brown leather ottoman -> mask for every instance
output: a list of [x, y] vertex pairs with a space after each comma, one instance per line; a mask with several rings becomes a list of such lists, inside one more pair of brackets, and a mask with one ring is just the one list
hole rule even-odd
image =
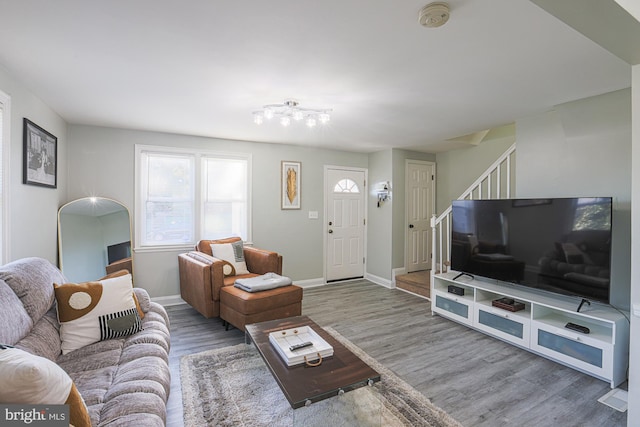
[[294, 285], [290, 285], [269, 290], [250, 293], [232, 286], [225, 286], [220, 291], [220, 318], [243, 331], [246, 324], [256, 323], [301, 315], [303, 291], [301, 287]]

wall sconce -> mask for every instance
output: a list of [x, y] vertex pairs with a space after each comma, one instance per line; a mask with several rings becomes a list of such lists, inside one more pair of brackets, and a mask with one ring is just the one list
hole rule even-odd
[[377, 196], [378, 199], [377, 204], [377, 208], [381, 207], [381, 204], [389, 200], [390, 200], [390, 191], [391, 187], [389, 181], [388, 181], [378, 185]]

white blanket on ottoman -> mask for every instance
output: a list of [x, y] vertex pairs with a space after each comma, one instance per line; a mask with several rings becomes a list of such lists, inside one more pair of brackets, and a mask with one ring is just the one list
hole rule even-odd
[[275, 273], [268, 273], [263, 275], [250, 278], [236, 279], [234, 286], [248, 292], [257, 292], [276, 288], [291, 285], [292, 281], [290, 278], [282, 276]]

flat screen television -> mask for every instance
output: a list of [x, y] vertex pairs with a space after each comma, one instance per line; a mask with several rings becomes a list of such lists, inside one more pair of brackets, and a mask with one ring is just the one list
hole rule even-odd
[[131, 256], [131, 242], [129, 241], [118, 243], [118, 244], [110, 245], [107, 247], [108, 263], [110, 264], [114, 262]]
[[451, 266], [455, 271], [518, 284], [524, 286], [565, 295], [578, 296], [588, 300], [609, 303], [611, 272], [612, 198], [608, 197], [586, 198], [510, 199], [486, 200], [455, 200], [452, 205]]

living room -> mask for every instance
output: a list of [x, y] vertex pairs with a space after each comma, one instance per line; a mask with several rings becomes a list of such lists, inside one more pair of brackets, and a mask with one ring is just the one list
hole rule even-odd
[[[125, 118], [119, 123], [94, 125], [99, 120], [91, 115], [91, 103], [85, 102], [83, 108], [88, 111], [82, 120], [69, 120], [51, 105], [55, 92], [41, 87], [37, 80], [16, 70], [4, 54], [0, 58], [0, 91], [10, 95], [10, 162], [7, 197], [5, 203], [8, 221], [3, 240], [5, 261], [36, 255], [57, 263], [57, 209], [68, 201], [91, 195], [113, 198], [125, 204], [133, 214], [135, 205], [135, 145], [185, 146], [215, 150], [252, 153], [252, 240], [256, 246], [278, 251], [284, 257], [284, 274], [310, 286], [324, 283], [323, 222], [308, 218], [308, 211], [324, 212], [323, 166], [334, 165], [367, 169], [370, 183], [389, 181], [393, 183], [393, 202], [377, 209], [375, 197], [368, 197], [367, 275], [373, 282], [392, 287], [394, 270], [404, 268], [404, 164], [406, 159], [433, 161], [437, 164], [436, 208], [439, 213], [455, 198], [514, 140], [517, 144], [516, 195], [520, 197], [549, 197], [606, 195], [614, 198], [613, 277], [612, 304], [624, 310], [639, 302], [636, 286], [640, 273], [631, 261], [640, 244], [632, 237], [637, 228], [633, 206], [640, 196], [632, 182], [637, 182], [638, 159], [631, 141], [637, 141], [637, 117], [639, 69], [637, 63], [627, 59], [629, 84], [583, 94], [580, 98], [555, 102], [547, 108], [495, 123], [495, 128], [515, 122], [511, 134], [464, 150], [430, 152], [419, 147], [387, 146], [376, 149], [323, 148], [315, 141], [307, 145], [268, 143], [231, 137], [189, 135], [184, 132], [133, 127]], [[58, 137], [57, 189], [23, 185], [22, 180], [23, 144], [21, 122], [25, 116]], [[184, 248], [172, 250], [135, 252], [136, 284], [148, 290], [154, 300], [165, 301], [179, 294], [177, 256]], [[298, 160], [302, 166], [302, 210], [282, 211], [280, 207], [280, 164], [282, 160]], [[633, 419], [633, 402], [640, 401], [633, 364], [630, 370], [629, 419]], [[169, 101], [173, 115], [181, 116], [181, 105], [189, 100]], [[55, 60], [60, 53], [50, 52], [50, 57], [36, 58], [33, 67]], [[632, 317], [631, 354], [638, 354], [634, 331]], [[21, 39], [9, 32], [4, 43], [20, 43]], [[157, 103], [165, 102], [161, 91], [152, 95]], [[485, 108], [492, 109], [491, 98], [487, 96]], [[462, 9], [468, 2], [451, 2]], [[250, 111], [245, 111], [249, 119], [244, 126], [251, 126]], [[131, 86], [130, 93], [145, 97]], [[115, 102], [109, 108], [117, 110], [121, 107]], [[509, 77], [496, 73], [496, 80]], [[222, 104], [234, 104], [225, 98]], [[132, 63], [132, 73], [139, 72]], [[464, 113], [457, 120], [467, 120]]]

